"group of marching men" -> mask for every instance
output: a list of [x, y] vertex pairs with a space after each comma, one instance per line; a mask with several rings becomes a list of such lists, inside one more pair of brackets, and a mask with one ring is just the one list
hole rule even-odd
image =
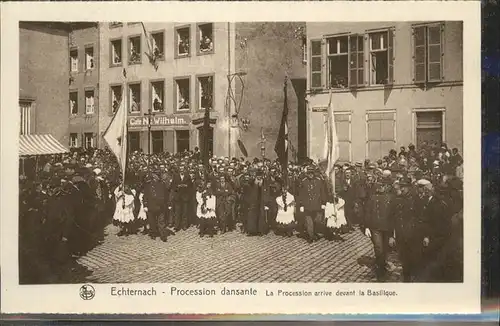
[[[310, 243], [319, 239], [321, 235], [328, 240], [343, 241], [341, 234], [359, 229], [372, 240], [375, 250], [377, 279], [385, 280], [387, 276], [386, 258], [390, 247], [396, 244], [403, 267], [404, 281], [429, 280], [445, 281], [461, 279], [461, 250], [462, 174], [462, 160], [456, 149], [450, 151], [444, 146], [416, 152], [412, 144], [408, 151], [403, 147], [398, 155], [394, 149], [380, 161], [335, 166], [336, 190], [332, 189], [320, 165], [310, 160], [301, 165], [289, 164], [285, 181], [278, 162], [257, 159], [252, 162], [237, 159], [211, 157], [208, 170], [194, 155], [161, 158], [150, 164], [149, 171], [139, 168], [134, 178], [129, 179], [124, 188], [119, 184], [114, 191], [116, 205], [113, 220], [122, 227], [119, 235], [135, 234], [140, 228], [151, 237], [167, 241], [167, 236], [188, 228], [192, 225], [198, 225], [201, 237], [238, 229], [250, 236], [265, 235], [271, 230], [280, 235], [291, 236], [296, 232]], [[142, 153], [135, 153], [137, 159]]]

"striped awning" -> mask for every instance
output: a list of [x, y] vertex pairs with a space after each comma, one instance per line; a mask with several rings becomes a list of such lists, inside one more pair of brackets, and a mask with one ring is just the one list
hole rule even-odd
[[20, 139], [19, 156], [45, 155], [57, 154], [66, 153], [70, 151], [56, 140], [52, 135], [48, 134], [41, 135], [20, 135]]

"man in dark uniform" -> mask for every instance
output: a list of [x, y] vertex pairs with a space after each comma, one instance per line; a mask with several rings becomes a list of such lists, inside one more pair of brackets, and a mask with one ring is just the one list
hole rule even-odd
[[[410, 282], [414, 281], [418, 267], [420, 263], [420, 256], [422, 247], [420, 230], [419, 230], [421, 223], [418, 215], [416, 211], [416, 199], [414, 194], [411, 190], [411, 180], [404, 178], [394, 185], [395, 196], [394, 196], [390, 206], [390, 216], [393, 222], [395, 229], [395, 239], [397, 243], [398, 255], [403, 267], [403, 282]], [[394, 239], [389, 241], [393, 243]]]
[[216, 214], [218, 221], [218, 225], [221, 233], [224, 233], [229, 230], [229, 229], [232, 224], [233, 216], [232, 216], [234, 207], [235, 199], [235, 194], [233, 186], [226, 180], [226, 176], [219, 176], [219, 180], [215, 187], [214, 193], [216, 197]]
[[149, 235], [152, 239], [156, 239], [159, 235], [162, 241], [167, 241], [167, 236], [165, 214], [165, 207], [167, 195], [164, 183], [162, 183], [157, 173], [151, 173], [151, 178], [146, 184], [144, 188], [144, 205], [147, 215], [149, 227]]
[[172, 187], [174, 203], [175, 225], [175, 230], [179, 231], [180, 229], [187, 230], [188, 226], [188, 220], [190, 212], [189, 205], [194, 199], [190, 197], [193, 195], [193, 183], [191, 179], [187, 173], [185, 166], [181, 164], [179, 173], [173, 178]]
[[301, 182], [298, 189], [297, 206], [301, 215], [299, 219], [299, 228], [309, 243], [318, 240], [318, 231], [323, 231], [324, 223], [323, 212], [328, 198], [327, 185], [323, 180], [314, 176], [315, 170], [314, 166], [308, 166], [306, 176]]
[[374, 247], [377, 280], [382, 282], [386, 280], [387, 275], [386, 264], [386, 258], [388, 253], [389, 239], [393, 234], [394, 227], [391, 222], [389, 210], [391, 200], [391, 196], [388, 185], [387, 180], [376, 185], [376, 193], [368, 198], [365, 208], [365, 216], [363, 225], [365, 228], [365, 235], [371, 239]]

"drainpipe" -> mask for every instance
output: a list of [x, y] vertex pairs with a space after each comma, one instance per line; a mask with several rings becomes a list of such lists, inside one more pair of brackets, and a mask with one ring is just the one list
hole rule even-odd
[[[231, 47], [230, 36], [231, 36], [230, 32], [231, 24], [229, 21], [227, 24], [228, 33], [227, 31], [228, 39], [228, 74], [227, 72], [228, 79], [228, 83], [229, 83], [228, 87], [232, 87], [229, 76], [231, 75]], [[228, 104], [227, 115], [228, 139], [228, 157], [231, 157], [231, 102], [230, 100]]]

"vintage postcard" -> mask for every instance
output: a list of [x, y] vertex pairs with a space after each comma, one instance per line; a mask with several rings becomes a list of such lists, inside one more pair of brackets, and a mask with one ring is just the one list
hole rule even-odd
[[2, 3], [1, 236], [2, 313], [268, 314], [480, 313], [480, 3], [475, 1], [431, 2], [374, 2], [264, 3]]

